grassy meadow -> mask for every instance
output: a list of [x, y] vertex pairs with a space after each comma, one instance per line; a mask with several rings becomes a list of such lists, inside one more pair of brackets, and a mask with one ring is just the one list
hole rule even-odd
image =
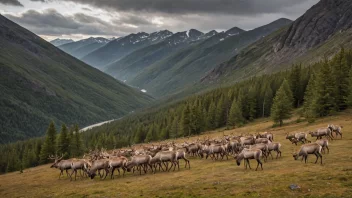
[[[243, 161], [240, 167], [236, 165], [234, 159], [214, 161], [189, 157], [191, 161], [191, 170], [183, 169], [184, 161], [180, 165], [180, 171], [170, 172], [158, 172], [154, 174], [149, 173], [145, 175], [127, 173], [125, 177], [115, 176], [114, 180], [107, 178], [106, 180], [81, 178], [71, 182], [66, 176], [58, 180], [59, 170], [51, 169], [49, 164], [25, 170], [23, 173], [16, 172], [0, 176], [0, 197], [134, 197], [352, 197], [352, 110], [337, 115], [320, 119], [311, 125], [306, 122], [297, 123], [293, 120], [282, 128], [272, 128], [272, 122], [267, 119], [261, 119], [244, 127], [232, 130], [207, 132], [201, 136], [221, 136], [225, 134], [242, 134], [269, 131], [274, 133], [274, 141], [282, 143], [282, 158], [269, 160], [263, 164], [264, 171], [244, 170]], [[314, 164], [315, 158], [314, 154], [308, 157], [308, 163], [293, 160], [292, 152], [300, 147], [291, 144], [285, 137], [285, 133], [314, 130], [320, 127], [325, 127], [329, 123], [343, 125], [343, 140], [337, 139], [329, 143], [330, 154], [323, 154], [323, 165]], [[299, 185], [300, 189], [292, 190], [288, 187], [292, 184]], [[255, 168], [257, 163], [251, 159], [251, 166]], [[309, 137], [310, 141], [314, 139]], [[181, 139], [177, 141], [185, 141]]]

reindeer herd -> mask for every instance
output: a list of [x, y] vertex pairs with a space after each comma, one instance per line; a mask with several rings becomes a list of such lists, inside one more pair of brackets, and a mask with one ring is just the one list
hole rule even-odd
[[[105, 179], [110, 174], [110, 179], [114, 179], [114, 173], [116, 169], [119, 175], [121, 174], [120, 169], [122, 170], [122, 177], [124, 177], [126, 171], [134, 173], [138, 171], [140, 175], [150, 172], [154, 174], [158, 171], [168, 172], [172, 170], [180, 170], [180, 160], [184, 160], [185, 168], [191, 169], [190, 161], [187, 156], [195, 158], [218, 160], [228, 160], [229, 156], [234, 158], [238, 167], [244, 160], [244, 168], [251, 168], [250, 163], [250, 159], [256, 160], [257, 164], [256, 171], [259, 167], [263, 170], [263, 161], [266, 162], [269, 156], [274, 159], [272, 152], [276, 152], [276, 160], [281, 156], [281, 143], [274, 141], [274, 134], [266, 132], [253, 135], [242, 135], [238, 136], [232, 135], [225, 135], [221, 137], [211, 139], [208, 137], [202, 140], [198, 138], [195, 142], [174, 143], [176, 142], [161, 143], [158, 145], [135, 145], [127, 149], [114, 150], [110, 152], [104, 149], [91, 151], [84, 155], [82, 159], [73, 159], [63, 160], [63, 156], [48, 156], [55, 162], [50, 168], [56, 168], [60, 170], [59, 180], [63, 175], [65, 170], [67, 176], [72, 180], [74, 175], [75, 181], [78, 173], [83, 177], [89, 177], [93, 180], [98, 174], [101, 179]], [[293, 153], [293, 157], [296, 161], [301, 156], [301, 161], [305, 160], [306, 164], [309, 153], [316, 156], [316, 164], [320, 157], [320, 162], [322, 165], [322, 151], [324, 154], [326, 149], [329, 154], [329, 140], [331, 141], [336, 137], [340, 136], [342, 139], [342, 126], [329, 124], [327, 128], [321, 128], [315, 131], [307, 133], [301, 132], [293, 134], [286, 134], [286, 138], [293, 144], [303, 143], [298, 151]], [[313, 143], [307, 139], [308, 134], [312, 137], [316, 137], [316, 141]], [[71, 169], [71, 173], [67, 172]]]

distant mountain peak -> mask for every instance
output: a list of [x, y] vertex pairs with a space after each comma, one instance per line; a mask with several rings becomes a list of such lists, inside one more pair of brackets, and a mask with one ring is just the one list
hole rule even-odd
[[63, 39], [57, 38], [49, 42], [55, 46], [65, 45], [64, 44], [75, 42], [71, 39]]
[[230, 29], [225, 32], [227, 34], [230, 36], [232, 36], [240, 34], [241, 33], [246, 31], [242, 29], [237, 27], [234, 27]]

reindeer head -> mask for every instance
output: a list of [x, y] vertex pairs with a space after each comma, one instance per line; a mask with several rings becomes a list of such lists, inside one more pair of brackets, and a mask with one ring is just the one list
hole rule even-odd
[[55, 158], [53, 155], [49, 155], [48, 159], [55, 160], [53, 166], [52, 164], [50, 168], [57, 168], [58, 167], [58, 163], [62, 160], [63, 156], [63, 153], [61, 157], [58, 157], [56, 153]]
[[297, 160], [299, 156], [298, 153], [294, 152], [293, 155], [294, 160]]

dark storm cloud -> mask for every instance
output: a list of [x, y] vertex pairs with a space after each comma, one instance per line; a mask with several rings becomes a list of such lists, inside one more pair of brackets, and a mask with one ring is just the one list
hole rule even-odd
[[96, 17], [91, 16], [81, 13], [77, 13], [73, 15], [66, 16], [59, 13], [54, 9], [47, 9], [42, 12], [38, 12], [34, 10], [29, 10], [25, 12], [18, 16], [7, 14], [5, 16], [14, 21], [25, 27], [38, 34], [45, 35], [66, 35], [73, 34], [96, 35], [111, 35], [122, 36], [134, 31], [136, 31], [132, 28], [124, 25], [124, 21], [120, 21], [119, 25], [112, 23], [106, 22]]
[[310, 0], [147, 0], [78, 0], [65, 0], [84, 4], [88, 4], [97, 7], [109, 9], [114, 9], [118, 11], [156, 12], [170, 14], [183, 14], [206, 13], [212, 13], [234, 15], [251, 15], [267, 13], [277, 13], [282, 11], [283, 9], [303, 3]]
[[17, 6], [24, 6], [17, 0], [0, 0], [0, 4], [8, 5]]

